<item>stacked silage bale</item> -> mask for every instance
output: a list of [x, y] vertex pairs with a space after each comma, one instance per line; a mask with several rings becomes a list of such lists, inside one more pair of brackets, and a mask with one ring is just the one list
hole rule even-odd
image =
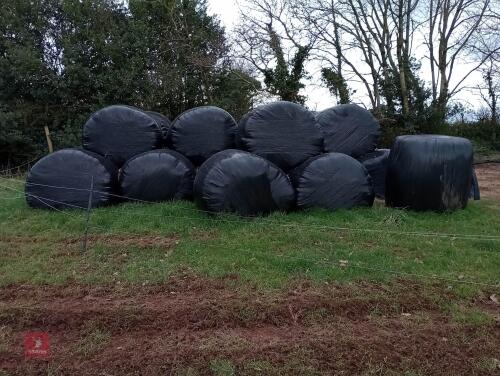
[[[85, 207], [89, 204], [93, 207], [124, 201], [152, 202], [194, 198], [200, 209], [210, 212], [234, 212], [242, 216], [267, 214], [275, 210], [285, 211], [318, 207], [333, 210], [372, 205], [375, 196], [384, 198], [387, 184], [390, 197], [386, 199], [388, 205], [397, 206], [408, 201], [400, 193], [406, 189], [397, 171], [411, 167], [393, 167], [405, 164], [397, 157], [407, 149], [416, 154], [434, 139], [407, 142], [397, 141], [395, 150], [376, 149], [380, 128], [378, 122], [368, 111], [354, 104], [336, 106], [316, 114], [295, 103], [280, 101], [257, 107], [242, 117], [239, 123], [225, 110], [212, 106], [197, 107], [183, 112], [172, 122], [162, 114], [122, 105], [109, 106], [93, 113], [83, 127], [83, 149], [65, 149], [46, 156], [33, 166], [26, 183], [26, 198], [31, 206], [45, 208]], [[414, 184], [418, 180], [436, 183], [436, 179], [443, 179], [436, 167], [429, 173], [425, 167], [449, 163], [449, 159], [436, 157], [445, 149], [454, 145], [451, 138], [441, 138], [439, 151], [406, 181]], [[448, 194], [451, 198], [440, 205], [429, 205], [430, 209], [463, 207], [463, 197], [457, 198], [448, 190], [440, 191], [436, 188], [434, 195]], [[440, 170], [449, 180], [448, 184], [470, 187], [470, 182], [455, 182], [470, 173], [468, 158], [464, 163], [462, 175]]]

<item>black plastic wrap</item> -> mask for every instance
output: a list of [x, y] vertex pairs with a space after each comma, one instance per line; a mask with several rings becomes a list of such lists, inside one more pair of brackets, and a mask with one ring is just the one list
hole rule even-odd
[[280, 101], [258, 107], [243, 117], [238, 124], [239, 134], [239, 146], [243, 149], [263, 157], [274, 163], [286, 172], [297, 166], [309, 158], [320, 154], [323, 150], [323, 138], [314, 116], [309, 110], [297, 104], [284, 101]]
[[126, 162], [121, 169], [119, 179], [121, 195], [131, 199], [150, 201], [160, 201], [178, 199], [190, 199], [192, 195], [195, 172], [194, 166], [189, 160], [179, 153], [172, 150], [161, 149], [146, 152], [133, 157]]
[[194, 193], [195, 201], [201, 209], [212, 212], [234, 212], [243, 216], [252, 216], [266, 214], [276, 210], [286, 211], [292, 208], [294, 204], [295, 194], [291, 183], [287, 175], [275, 165], [261, 157], [242, 151], [230, 149], [215, 154], [199, 168], [194, 185]]
[[389, 149], [376, 149], [376, 150], [367, 154], [363, 156], [358, 159], [364, 166], [367, 170], [370, 175], [371, 176], [375, 194], [377, 198], [384, 199], [385, 195], [385, 182], [387, 169], [388, 159], [390, 151]]
[[110, 161], [95, 153], [86, 150], [76, 149], [63, 149], [50, 154], [42, 158], [30, 169], [26, 181], [25, 194], [28, 205], [37, 208], [50, 209], [54, 208], [63, 209], [78, 207], [87, 209], [89, 198], [89, 194], [93, 176], [93, 190], [91, 204], [93, 208], [113, 203], [115, 199], [111, 195], [117, 193], [117, 169]]
[[326, 152], [337, 152], [346, 154], [356, 158], [360, 157], [375, 150], [377, 144], [380, 131], [380, 127], [378, 122], [374, 116], [367, 110], [355, 104], [343, 104], [325, 110], [319, 113], [316, 117], [318, 123], [323, 133], [324, 141], [324, 147]]
[[297, 194], [297, 207], [303, 209], [316, 207], [317, 208], [323, 208], [332, 210], [364, 206], [369, 207], [373, 205], [374, 199], [374, 193], [371, 178], [363, 165], [358, 161], [347, 155], [339, 153], [328, 153], [310, 159], [292, 171], [290, 175]]
[[472, 176], [471, 191], [469, 197], [471, 199], [476, 200], [480, 200], [480, 190], [478, 182], [476, 173], [474, 167], [472, 170]]
[[243, 149], [243, 144], [241, 138], [241, 131], [246, 125], [247, 120], [249, 119], [252, 113], [251, 111], [242, 116], [238, 123], [238, 130], [236, 134], [235, 143], [237, 148], [242, 149]]
[[415, 210], [449, 211], [466, 207], [471, 188], [473, 151], [471, 142], [465, 138], [436, 135], [411, 135], [397, 137], [390, 153], [386, 178], [386, 205], [393, 207], [403, 207]]
[[163, 143], [163, 139], [160, 126], [152, 116], [141, 110], [130, 106], [118, 105], [114, 105], [102, 109], [93, 113], [84, 125], [83, 134], [83, 144], [84, 148], [102, 155], [109, 159], [119, 167], [127, 160], [134, 155], [150, 150], [156, 149], [161, 147]]
[[168, 132], [170, 128], [171, 124], [171, 122], [169, 118], [162, 114], [154, 111], [145, 111], [146, 113], [156, 120], [157, 123], [160, 127], [162, 135], [164, 145], [166, 145]]
[[185, 111], [174, 120], [169, 131], [167, 145], [185, 156], [198, 166], [211, 156], [217, 152], [235, 147], [235, 140], [237, 129], [237, 124], [233, 117], [227, 112], [220, 108], [212, 106], [202, 106]]

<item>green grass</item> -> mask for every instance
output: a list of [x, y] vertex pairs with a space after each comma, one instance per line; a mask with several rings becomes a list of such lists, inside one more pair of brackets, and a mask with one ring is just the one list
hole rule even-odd
[[[2, 179], [0, 183], [0, 285], [28, 283], [35, 284], [61, 284], [72, 282], [95, 284], [110, 283], [161, 283], [178, 271], [187, 269], [212, 277], [221, 277], [233, 274], [265, 288], [281, 287], [293, 280], [306, 278], [318, 282], [335, 281], [344, 282], [362, 280], [386, 281], [396, 278], [408, 278], [431, 282], [438, 278], [461, 281], [472, 281], [496, 286], [487, 286], [441, 281], [466, 295], [479, 289], [498, 290], [500, 275], [500, 241], [403, 234], [408, 232], [447, 233], [466, 235], [500, 236], [500, 203], [486, 200], [470, 202], [467, 209], [451, 213], [418, 213], [387, 208], [378, 202], [374, 207], [332, 212], [318, 210], [285, 214], [276, 213], [264, 218], [244, 219], [229, 215], [214, 217], [201, 212], [191, 202], [170, 202], [155, 204], [126, 204], [92, 210], [87, 253], [81, 253], [81, 240], [85, 227], [85, 212], [77, 210], [59, 212], [30, 209], [22, 196], [23, 182]], [[162, 242], [144, 247], [138, 237], [148, 240], [156, 238], [172, 239], [170, 243]], [[116, 242], [112, 236], [135, 237], [133, 241]]]
[[231, 361], [224, 359], [216, 359], [212, 361], [211, 360], [210, 365], [211, 371], [213, 372], [214, 376], [230, 376], [235, 375], [235, 368], [232, 363]]
[[101, 330], [97, 328], [95, 328], [87, 333], [88, 334], [77, 343], [76, 353], [86, 356], [97, 353], [100, 349], [101, 350], [108, 341], [111, 335], [105, 331]]
[[455, 303], [447, 305], [446, 309], [450, 312], [453, 320], [461, 324], [473, 326], [485, 326], [493, 322], [494, 320], [493, 316], [477, 308], [466, 307]]

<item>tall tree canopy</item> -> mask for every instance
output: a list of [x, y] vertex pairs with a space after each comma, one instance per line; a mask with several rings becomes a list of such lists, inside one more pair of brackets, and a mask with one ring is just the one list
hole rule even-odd
[[225, 32], [217, 19], [207, 13], [205, 0], [162, 0], [152, 1], [130, 0], [125, 7], [121, 1], [105, 0], [12, 0], [0, 7], [0, 163], [22, 161], [46, 151], [43, 126], [50, 127], [56, 148], [80, 144], [81, 127], [90, 113], [106, 105], [121, 103], [159, 111], [173, 118], [184, 110], [200, 105], [211, 104], [223, 106], [238, 117], [251, 109], [258, 84], [248, 72], [236, 66], [229, 56]]

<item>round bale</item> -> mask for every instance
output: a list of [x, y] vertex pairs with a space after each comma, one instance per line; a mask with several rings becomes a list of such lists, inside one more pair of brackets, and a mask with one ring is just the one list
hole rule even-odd
[[156, 201], [161, 201], [179, 199], [190, 199], [192, 194], [195, 171], [193, 164], [181, 154], [172, 150], [161, 149], [145, 152], [135, 156], [128, 160], [123, 166], [120, 173], [119, 180], [121, 195], [131, 200]]
[[322, 131], [324, 139], [325, 152], [337, 152], [346, 154], [351, 156], [357, 158], [375, 150], [377, 144], [380, 131], [380, 127], [378, 122], [374, 116], [367, 110], [355, 104], [343, 104], [324, 110], [317, 115], [317, 121]]
[[388, 159], [390, 151], [389, 149], [377, 149], [370, 153], [366, 154], [358, 159], [364, 166], [367, 170], [371, 177], [376, 197], [383, 199], [385, 196], [385, 183], [387, 168]]
[[364, 206], [369, 207], [373, 205], [374, 195], [371, 179], [365, 167], [359, 162], [353, 158], [347, 155], [339, 153], [328, 153], [310, 159], [292, 171], [290, 175], [297, 194], [297, 207], [302, 209], [313, 208], [323, 208], [331, 210], [342, 209]]
[[237, 130], [237, 125], [235, 120], [229, 113], [222, 109], [214, 106], [203, 106], [188, 110], [179, 115], [173, 122], [170, 128], [167, 139], [167, 145], [171, 148], [179, 152], [188, 158], [197, 166], [201, 165], [203, 162], [217, 152], [235, 147], [235, 137]]
[[110, 161], [99, 155], [88, 150], [74, 149], [63, 149], [47, 155], [34, 164], [28, 174], [26, 181], [25, 194], [28, 205], [35, 208], [52, 209], [87, 208], [89, 202], [90, 190], [92, 185], [91, 208], [107, 205], [115, 201], [113, 197], [117, 190], [117, 169]]
[[464, 138], [439, 135], [408, 135], [397, 137], [390, 153], [386, 178], [386, 204], [391, 207], [407, 208], [417, 210], [450, 211], [466, 207], [471, 188], [473, 151], [471, 142]]
[[83, 134], [83, 148], [102, 155], [109, 159], [120, 168], [126, 160], [135, 155], [146, 151], [156, 149], [161, 147], [163, 142], [162, 132], [160, 126], [154, 118], [141, 110], [130, 106], [120, 105], [112, 105], [104, 108], [93, 113], [84, 125]]
[[304, 107], [294, 103], [284, 101], [280, 101], [258, 107], [243, 117], [238, 126], [239, 130], [239, 144], [242, 149], [258, 155], [274, 163], [286, 172], [292, 169], [309, 158], [320, 154], [323, 150], [323, 140], [320, 128], [317, 124], [314, 115]]
[[215, 154], [199, 168], [194, 185], [194, 193], [195, 201], [202, 210], [213, 212], [233, 212], [243, 216], [252, 216], [266, 214], [276, 210], [286, 211], [292, 208], [294, 203], [294, 190], [288, 177], [281, 169], [263, 158], [244, 151], [229, 149]]
[[146, 113], [156, 120], [157, 123], [160, 127], [164, 144], [166, 145], [168, 132], [171, 125], [171, 122], [169, 118], [162, 114], [154, 111], [145, 111]]

